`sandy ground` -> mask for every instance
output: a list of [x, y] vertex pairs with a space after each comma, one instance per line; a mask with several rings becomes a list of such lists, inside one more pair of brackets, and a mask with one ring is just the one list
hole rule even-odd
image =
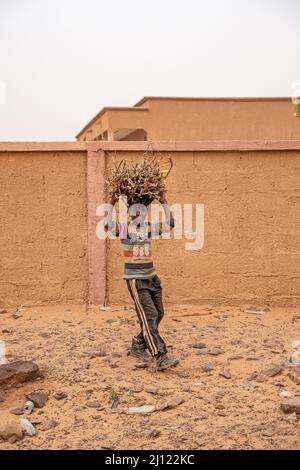
[[[300, 319], [294, 318], [299, 309], [274, 309], [262, 314], [246, 314], [238, 307], [180, 306], [166, 308], [165, 318], [161, 326], [161, 333], [168, 343], [170, 355], [179, 358], [181, 362], [175, 369], [162, 372], [135, 368], [136, 360], [127, 354], [132, 335], [138, 331], [135, 312], [116, 307], [108, 311], [102, 311], [97, 307], [89, 309], [81, 305], [62, 305], [58, 306], [27, 308], [19, 312], [20, 318], [12, 318], [12, 311], [0, 315], [0, 338], [6, 342], [8, 362], [19, 359], [36, 361], [43, 372], [44, 378], [4, 392], [4, 400], [0, 404], [0, 410], [9, 410], [24, 404], [24, 392], [41, 389], [49, 394], [49, 400], [44, 408], [34, 410], [30, 417], [37, 430], [37, 436], [25, 438], [17, 443], [0, 442], [1, 449], [300, 449], [300, 419], [290, 422], [280, 408], [280, 392], [288, 391], [299, 396], [300, 386], [291, 381], [285, 369], [275, 377], [251, 378], [253, 371], [261, 372], [271, 366], [284, 363], [290, 356], [292, 341], [300, 338]], [[174, 408], [154, 412], [148, 415], [128, 415], [128, 407], [149, 404], [162, 404], [174, 397], [181, 397], [185, 401]], [[47, 431], [42, 428], [53, 418], [58, 426]], [[119, 396], [119, 405], [114, 411], [111, 407], [112, 399]], [[54, 397], [58, 390], [68, 395], [59, 401]], [[207, 344], [207, 350], [193, 347], [199, 342]], [[201, 368], [209, 362], [214, 368], [206, 372]], [[224, 370], [230, 372], [231, 379], [218, 375]], [[149, 387], [157, 388], [156, 395], [147, 391]]]

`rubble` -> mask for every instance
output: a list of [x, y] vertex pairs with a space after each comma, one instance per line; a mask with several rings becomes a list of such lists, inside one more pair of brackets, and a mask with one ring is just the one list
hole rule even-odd
[[262, 374], [268, 377], [273, 377], [277, 375], [281, 372], [283, 368], [282, 365], [273, 365], [269, 367], [271, 368], [265, 369], [267, 370], [262, 370], [261, 373]]
[[8, 441], [12, 444], [19, 440], [23, 439], [23, 431], [21, 425], [20, 427], [20, 423], [7, 412], [3, 411], [0, 411], [0, 438]]
[[48, 396], [46, 393], [39, 391], [33, 391], [25, 394], [26, 398], [32, 402], [37, 408], [41, 408], [45, 406], [45, 405], [48, 400]]
[[20, 408], [14, 408], [10, 410], [10, 413], [15, 415], [19, 416], [24, 414], [24, 409], [19, 407]]
[[269, 307], [262, 308], [254, 306], [250, 306], [241, 310], [244, 311], [242, 312], [253, 314], [262, 314], [271, 311]]
[[58, 422], [56, 420], [52, 419], [51, 419], [47, 421], [46, 421], [41, 428], [41, 431], [47, 431], [54, 428], [58, 425]]
[[291, 413], [295, 412], [296, 413], [300, 413], [300, 396], [296, 397], [282, 399], [280, 407], [281, 407], [281, 410], [285, 413]]
[[214, 365], [211, 363], [206, 363], [202, 365], [202, 370], [205, 372], [212, 372], [210, 371], [214, 370]]
[[157, 387], [146, 387], [145, 390], [147, 393], [154, 394], [154, 395], [158, 394], [158, 390], [159, 391]]
[[160, 411], [177, 407], [185, 401], [184, 398], [179, 396], [180, 397], [174, 397], [170, 399], [166, 402], [160, 405], [157, 405], [156, 408], [157, 411]]
[[218, 355], [224, 354], [224, 352], [222, 348], [214, 347], [208, 350], [208, 352], [209, 355], [217, 356]]
[[207, 348], [206, 344], [202, 342], [197, 342], [199, 343], [195, 343], [191, 346], [194, 348], [199, 349], [203, 349]]
[[154, 405], [142, 405], [144, 406], [134, 407], [129, 407], [128, 410], [128, 414], [147, 414], [156, 411], [156, 406]]
[[24, 408], [24, 413], [27, 414], [31, 414], [32, 410], [33, 412], [34, 407], [34, 403], [31, 401], [29, 400], [25, 403]]
[[228, 370], [223, 370], [219, 372], [219, 375], [227, 379], [231, 379], [232, 377], [231, 372]]
[[26, 418], [21, 418], [20, 420], [20, 424], [22, 428], [25, 432], [26, 434], [30, 436], [34, 436], [36, 433], [35, 429], [31, 422]]
[[12, 363], [4, 364], [0, 365], [0, 386], [7, 385], [15, 385], [20, 384], [27, 381], [33, 381], [41, 375], [38, 365], [33, 362], [29, 361], [17, 361]]
[[300, 369], [298, 368], [288, 373], [288, 376], [292, 382], [293, 382], [297, 385], [300, 385]]
[[59, 401], [60, 400], [67, 398], [68, 394], [60, 390], [58, 391], [56, 391], [53, 395], [54, 398]]

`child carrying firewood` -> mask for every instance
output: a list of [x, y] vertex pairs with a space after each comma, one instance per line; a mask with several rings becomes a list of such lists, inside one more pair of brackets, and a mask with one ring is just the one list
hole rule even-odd
[[[151, 192], [149, 196], [150, 181], [144, 194], [141, 194], [140, 185], [146, 165], [140, 164], [137, 180], [140, 184], [136, 185], [131, 173], [130, 179], [131, 189], [129, 197], [133, 204], [144, 204], [144, 207], [150, 204], [155, 199], [159, 200], [164, 210], [166, 220], [162, 223], [151, 224], [143, 220], [142, 210], [135, 210], [133, 214], [129, 215], [130, 221], [125, 228], [112, 220], [112, 211], [105, 229], [120, 238], [124, 256], [125, 266], [123, 277], [126, 281], [129, 292], [134, 302], [141, 330], [132, 340], [131, 355], [145, 362], [154, 361], [156, 369], [161, 370], [178, 365], [179, 360], [168, 357], [166, 345], [158, 330], [159, 325], [164, 315], [161, 281], [156, 273], [151, 254], [151, 238], [170, 230], [174, 227], [174, 218], [169, 209], [165, 195], [165, 191], [161, 172], [157, 177], [152, 179]], [[110, 204], [114, 205], [121, 196], [111, 188], [111, 195]], [[126, 179], [130, 173], [127, 167], [127, 175], [123, 175], [122, 185], [126, 187]], [[125, 195], [128, 199], [128, 192], [124, 191]], [[114, 175], [114, 183], [117, 180]]]

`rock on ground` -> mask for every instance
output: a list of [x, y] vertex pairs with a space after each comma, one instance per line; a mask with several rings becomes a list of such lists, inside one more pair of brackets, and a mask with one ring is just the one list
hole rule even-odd
[[289, 398], [283, 399], [281, 402], [281, 409], [286, 413], [291, 413], [295, 412], [296, 413], [300, 413], [300, 397], [298, 396], [299, 397]]
[[17, 419], [8, 412], [6, 411], [0, 411], [0, 438], [1, 438], [10, 442], [10, 443], [14, 443], [18, 440], [22, 439], [23, 435], [23, 431], [21, 426]]
[[40, 376], [40, 371], [38, 365], [33, 362], [29, 361], [17, 361], [12, 363], [0, 365], [0, 385], [16, 385], [28, 381], [34, 380]]

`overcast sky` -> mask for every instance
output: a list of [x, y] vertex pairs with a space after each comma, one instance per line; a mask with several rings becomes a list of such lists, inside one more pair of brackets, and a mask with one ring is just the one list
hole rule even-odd
[[77, 132], [104, 106], [130, 106], [146, 95], [173, 96], [292, 96], [292, 82], [300, 79], [300, 1], [294, 0], [87, 0], [0, 0], [0, 140], [73, 140]]

